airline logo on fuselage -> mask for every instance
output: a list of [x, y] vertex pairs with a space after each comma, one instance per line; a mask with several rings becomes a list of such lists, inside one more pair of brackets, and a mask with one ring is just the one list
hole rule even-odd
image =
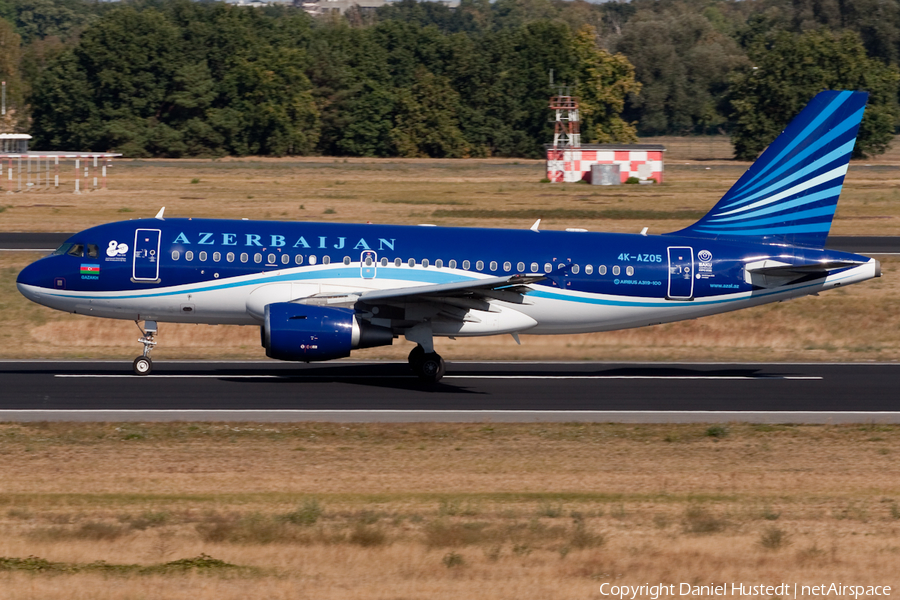
[[395, 250], [396, 238], [373, 238], [333, 236], [308, 236], [290, 237], [278, 234], [247, 234], [202, 232], [188, 236], [185, 232], [180, 232], [173, 241], [173, 244], [192, 245], [211, 245], [277, 248], [330, 249], [376, 250], [380, 251]]

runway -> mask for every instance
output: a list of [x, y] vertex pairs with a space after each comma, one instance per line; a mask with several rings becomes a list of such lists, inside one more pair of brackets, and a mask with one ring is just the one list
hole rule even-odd
[[390, 422], [433, 421], [456, 422], [488, 421], [501, 422], [567, 421], [598, 422], [723, 422], [727, 421], [829, 423], [861, 422], [900, 423], [896, 389], [900, 376], [900, 364], [799, 364], [585, 363], [449, 363], [446, 376], [438, 385], [427, 386], [411, 375], [405, 363], [342, 361], [310, 365], [272, 362], [196, 362], [156, 361], [151, 377], [132, 376], [130, 362], [74, 361], [4, 361], [0, 363], [0, 421], [72, 420], [131, 421], [285, 421]]
[[[826, 246], [832, 249], [863, 254], [900, 254], [900, 237], [836, 236], [829, 236]], [[73, 234], [69, 233], [0, 232], [0, 250], [15, 251], [45, 251], [49, 252], [56, 248]]]

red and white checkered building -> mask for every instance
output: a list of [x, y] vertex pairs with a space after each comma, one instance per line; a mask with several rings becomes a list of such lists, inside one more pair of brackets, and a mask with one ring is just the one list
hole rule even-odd
[[564, 182], [591, 181], [591, 166], [595, 164], [619, 164], [621, 182], [623, 183], [632, 176], [642, 180], [655, 179], [657, 183], [662, 183], [664, 174], [663, 161], [664, 146], [652, 144], [623, 145], [619, 144], [595, 144], [591, 145], [583, 145], [579, 148], [555, 149], [551, 145], [546, 146], [547, 158], [547, 177], [552, 182]]

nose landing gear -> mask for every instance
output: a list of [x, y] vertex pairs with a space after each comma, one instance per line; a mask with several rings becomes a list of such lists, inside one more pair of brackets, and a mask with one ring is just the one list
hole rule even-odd
[[139, 324], [135, 321], [142, 333], [142, 337], [138, 341], [144, 345], [143, 354], [135, 359], [133, 363], [133, 369], [135, 374], [141, 376], [150, 374], [152, 370], [152, 361], [150, 357], [150, 353], [152, 349], [157, 343], [154, 338], [158, 332], [158, 327], [156, 321], [145, 321], [144, 328], [141, 329]]

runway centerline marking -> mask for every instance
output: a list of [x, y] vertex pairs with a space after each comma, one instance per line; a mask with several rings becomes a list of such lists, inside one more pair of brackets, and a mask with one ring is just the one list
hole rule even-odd
[[[785, 380], [816, 381], [825, 379], [820, 376], [678, 376], [652, 375], [550, 375], [546, 376], [536, 375], [445, 375], [442, 379], [464, 379], [504, 380], [519, 379], [573, 380], [734, 380], [738, 381], [759, 380]], [[180, 378], [185, 379], [414, 379], [416, 375], [266, 375], [238, 375], [180, 374], [156, 375], [143, 376], [144, 379]], [[134, 378], [139, 376], [131, 374], [55, 374], [55, 378], [76, 378], [95, 379]]]

